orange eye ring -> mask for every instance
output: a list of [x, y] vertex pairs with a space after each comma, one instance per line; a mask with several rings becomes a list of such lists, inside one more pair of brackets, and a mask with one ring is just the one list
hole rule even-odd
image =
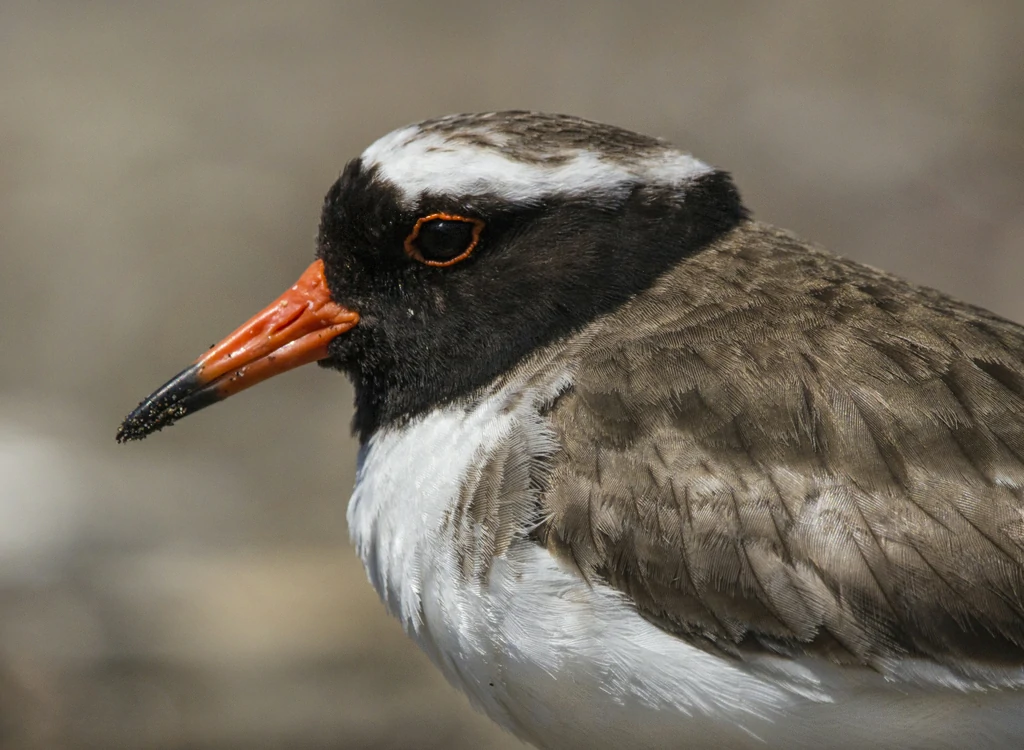
[[[411, 233], [407, 237], [404, 242], [404, 250], [409, 257], [423, 264], [434, 267], [447, 267], [457, 264], [470, 256], [477, 246], [485, 223], [479, 219], [444, 213], [435, 213], [419, 218], [416, 222]], [[415, 242], [419, 235], [422, 227], [427, 223], [436, 220], [457, 221], [473, 224], [471, 242], [465, 250], [457, 256], [445, 261], [437, 261], [425, 259], [417, 248]]]

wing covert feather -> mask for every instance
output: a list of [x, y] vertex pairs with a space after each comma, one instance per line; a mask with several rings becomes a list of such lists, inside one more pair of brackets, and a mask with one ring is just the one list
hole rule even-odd
[[1008, 666], [1024, 666], [1024, 329], [991, 313], [813, 248], [772, 228], [750, 222], [662, 277], [656, 285], [590, 329], [572, 388], [553, 405], [550, 415], [563, 450], [555, 457], [542, 499], [543, 537], [551, 548], [569, 555], [586, 575], [602, 579], [633, 597], [643, 615], [694, 643], [739, 655], [751, 649], [791, 654], [819, 653], [834, 661], [879, 667], [905, 656], [927, 657], [954, 667], [963, 659]]

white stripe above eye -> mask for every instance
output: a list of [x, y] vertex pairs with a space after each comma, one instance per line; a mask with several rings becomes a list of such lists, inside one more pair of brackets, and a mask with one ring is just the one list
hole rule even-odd
[[637, 183], [680, 185], [713, 171], [711, 167], [689, 155], [668, 147], [643, 152], [629, 158], [604, 156], [597, 150], [574, 149], [549, 154], [550, 162], [535, 160], [523, 161], [502, 150], [500, 145], [490, 146], [449, 139], [443, 134], [422, 131], [415, 125], [394, 131], [378, 140], [362, 153], [364, 168], [378, 167], [379, 175], [394, 185], [406, 200], [414, 204], [425, 191], [462, 198], [488, 194], [513, 202], [527, 202], [553, 196], [578, 196], [601, 191], [609, 191]]

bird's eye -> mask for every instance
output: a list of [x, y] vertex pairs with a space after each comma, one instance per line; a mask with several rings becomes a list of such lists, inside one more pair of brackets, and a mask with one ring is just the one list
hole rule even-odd
[[451, 266], [469, 257], [478, 244], [484, 222], [477, 219], [448, 214], [437, 213], [419, 218], [404, 244], [406, 253], [412, 258], [427, 265], [438, 267]]

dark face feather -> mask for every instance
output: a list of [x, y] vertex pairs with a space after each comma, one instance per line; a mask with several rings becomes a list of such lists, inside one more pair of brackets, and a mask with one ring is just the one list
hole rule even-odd
[[[436, 405], [458, 399], [487, 384], [536, 348], [579, 328], [648, 287], [659, 274], [732, 228], [745, 216], [738, 195], [726, 174], [713, 171], [685, 186], [685, 190], [639, 184], [578, 197], [548, 197], [523, 205], [486, 195], [465, 199], [427, 193], [411, 208], [404, 207], [398, 190], [357, 160], [350, 163], [325, 199], [318, 245], [332, 296], [360, 314], [359, 326], [330, 344], [330, 358], [321, 363], [350, 373], [358, 390], [354, 428], [364, 439], [377, 428], [408, 419]], [[414, 261], [403, 250], [403, 243], [419, 217], [441, 212], [481, 219], [485, 224], [478, 247], [468, 259], [448, 268], [433, 268]]]

